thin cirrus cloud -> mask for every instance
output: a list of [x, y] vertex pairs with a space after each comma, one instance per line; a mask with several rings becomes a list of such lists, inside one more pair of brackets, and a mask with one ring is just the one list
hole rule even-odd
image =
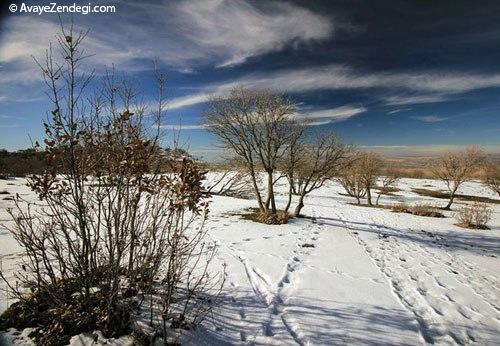
[[[335, 122], [345, 120], [368, 110], [364, 107], [348, 105], [326, 109], [307, 110], [303, 109], [299, 110], [294, 116], [299, 122], [302, 122], [309, 126], [317, 126]], [[207, 129], [209, 125], [203, 124], [199, 125], [165, 124], [167, 125], [161, 125], [162, 129], [174, 131]]]
[[[151, 70], [151, 60], [156, 59], [170, 69], [185, 73], [191, 73], [199, 67], [224, 67], [237, 65], [253, 57], [280, 50], [290, 45], [308, 44], [328, 39], [334, 34], [334, 26], [330, 18], [296, 5], [272, 1], [265, 3], [266, 9], [260, 9], [243, 0], [192, 0], [188, 1], [163, 1], [158, 3], [125, 1], [116, 4], [120, 19], [109, 16], [79, 16], [75, 26], [75, 31], [91, 30], [85, 41], [84, 48], [88, 54], [96, 54], [85, 61], [85, 69], [100, 74], [111, 64], [117, 69], [131, 73]], [[39, 87], [42, 81], [42, 76], [32, 57], [43, 58], [50, 41], [56, 49], [58, 45], [55, 36], [61, 29], [58, 17], [47, 16], [13, 16], [6, 19], [0, 33], [0, 102], [15, 102], [18, 96], [27, 92], [26, 86]], [[193, 100], [190, 96], [185, 103], [173, 102], [172, 108], [193, 104]]]
[[239, 64], [251, 57], [282, 49], [288, 44], [296, 41], [301, 42], [319, 41], [330, 38], [333, 33], [333, 25], [330, 19], [305, 8], [282, 2], [268, 2], [266, 11], [261, 10], [242, 0], [222, 1], [218, 0], [181, 2], [176, 8], [177, 21], [185, 27], [184, 36], [190, 41], [213, 55], [219, 55], [222, 60], [216, 65], [221, 67]]
[[[257, 75], [251, 75], [240, 77], [228, 82], [216, 83], [204, 87], [202, 91], [171, 100], [171, 109], [180, 108], [200, 103], [206, 102], [209, 93], [223, 94], [236, 85], [252, 88], [271, 88], [293, 93], [328, 90], [368, 89], [373, 88], [385, 90], [384, 96], [379, 97], [385, 105], [404, 105], [441, 102], [448, 100], [455, 95], [483, 88], [500, 87], [500, 74], [483, 74], [460, 72], [421, 71], [417, 72], [368, 72], [364, 73], [344, 65], [332, 64], [321, 67], [312, 67], [300, 69], [290, 69]], [[391, 92], [395, 95], [386, 96], [387, 92]]]
[[[145, 64], [144, 59], [152, 59], [156, 57], [168, 66], [183, 71], [192, 71], [193, 67], [202, 65], [229, 66], [241, 63], [252, 57], [280, 50], [290, 44], [317, 42], [330, 38], [333, 34], [334, 27], [331, 19], [308, 9], [296, 5], [283, 3], [277, 1], [265, 3], [266, 9], [260, 9], [243, 0], [192, 0], [190, 1], [164, 1], [156, 4], [125, 1], [118, 4], [117, 9], [120, 13], [120, 21], [107, 17], [88, 16], [79, 18], [76, 29], [92, 28], [91, 33], [86, 39], [85, 46], [88, 52], [98, 54], [92, 58], [92, 63], [99, 66], [112, 63], [120, 69], [135, 70], [149, 69], [151, 65]], [[41, 57], [50, 41], [55, 41], [54, 36], [59, 30], [59, 23], [57, 17], [13, 16], [6, 20], [0, 39], [0, 63], [10, 63], [9, 69], [4, 68], [2, 82], [24, 81], [29, 82], [41, 78], [31, 73], [34, 68], [30, 55]]]
[[[107, 17], [90, 16], [79, 18], [79, 28], [92, 27], [85, 46], [89, 53], [99, 53], [88, 60], [89, 68], [103, 71], [106, 64], [113, 62], [117, 68], [131, 72], [151, 69], [151, 64], [145, 62], [157, 57], [164, 64], [179, 71], [192, 71], [198, 66], [227, 67], [242, 63], [253, 57], [284, 49], [285, 47], [324, 41], [334, 36], [335, 29], [344, 25], [331, 18], [297, 5], [275, 1], [260, 4], [260, 8], [244, 0], [193, 0], [189, 1], [165, 1], [158, 3], [137, 3], [129, 1], [120, 2], [119, 7], [121, 20], [111, 20]], [[268, 87], [294, 93], [327, 90], [346, 90], [375, 88], [383, 90], [383, 95], [377, 95], [382, 103], [392, 106], [441, 102], [446, 101], [458, 94], [478, 89], [500, 86], [500, 73], [488, 74], [433, 70], [429, 71], [391, 71], [387, 72], [363, 71], [341, 64], [288, 69], [243, 76], [230, 81], [218, 82], [203, 86], [199, 92], [172, 99], [170, 103], [171, 110], [205, 102], [209, 94], [223, 94], [236, 84], [248, 87]], [[59, 29], [57, 18], [32, 16], [12, 16], [5, 21], [0, 40], [0, 101], [9, 92], [14, 95], [13, 88], [17, 85], [39, 82], [41, 77], [32, 60], [31, 55], [42, 57], [49, 41], [54, 41], [54, 35]]]
[[356, 115], [368, 111], [365, 107], [346, 105], [339, 107], [309, 111], [299, 111], [298, 117], [307, 123], [308, 125], [313, 126], [323, 125], [334, 122], [345, 120], [350, 118]]
[[448, 100], [452, 97], [451, 95], [441, 94], [429, 95], [424, 94], [420, 95], [395, 95], [389, 96], [384, 98], [385, 104], [398, 106], [418, 104], [433, 103], [444, 102]]
[[186, 130], [197, 130], [206, 129], [207, 127], [208, 126], [203, 124], [199, 125], [195, 125], [169, 124], [165, 124], [160, 126], [160, 128], [167, 130], [175, 131]]
[[410, 118], [417, 120], [427, 123], [434, 123], [441, 122], [447, 119], [446, 117], [441, 117], [433, 115], [429, 115], [427, 116], [413, 116]]

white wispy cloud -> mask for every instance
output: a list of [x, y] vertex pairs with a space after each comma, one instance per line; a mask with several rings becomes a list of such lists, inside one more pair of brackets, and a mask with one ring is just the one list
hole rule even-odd
[[[334, 26], [330, 18], [300, 6], [274, 1], [259, 4], [263, 9], [243, 0], [204, 0], [166, 1], [156, 3], [124, 1], [119, 4], [119, 20], [111, 20], [105, 16], [80, 16], [75, 26], [76, 31], [91, 29], [82, 47], [90, 54], [96, 54], [86, 61], [88, 70], [95, 70], [99, 73], [112, 64], [119, 70], [131, 72], [151, 69], [151, 60], [156, 59], [173, 70], [191, 73], [197, 66], [227, 66], [241, 63], [252, 57], [280, 50], [289, 45], [297, 46], [327, 39], [333, 35]], [[0, 40], [0, 87], [3, 96], [17, 85], [24, 85], [41, 81], [41, 75], [31, 57], [43, 58], [50, 41], [55, 43], [54, 48], [58, 46], [54, 36], [61, 30], [57, 16], [46, 16], [12, 16], [7, 18], [3, 24]], [[144, 18], [149, 21], [144, 26]], [[172, 108], [180, 106], [173, 103]], [[10, 94], [17, 93], [11, 90]]]
[[443, 121], [447, 119], [446, 117], [441, 117], [433, 115], [429, 115], [427, 116], [413, 116], [410, 118], [417, 120], [428, 123], [434, 123]]
[[[210, 84], [197, 93], [174, 99], [170, 102], [180, 106], [206, 102], [208, 94], [212, 92], [218, 94], [226, 92], [232, 87], [236, 85], [252, 88], [271, 88], [293, 93], [329, 90], [367, 89], [374, 88], [385, 91], [381, 99], [386, 105], [404, 105], [424, 103], [444, 102], [454, 95], [482, 88], [500, 87], [500, 74], [484, 74], [457, 72], [420, 71], [416, 72], [366, 72], [358, 71], [344, 65], [333, 64], [328, 66], [297, 69], [288, 69], [269, 73], [253, 74], [240, 77], [230, 81]], [[387, 96], [387, 92], [394, 92], [394, 95]]]
[[303, 110], [299, 111], [298, 117], [303, 120], [307, 122], [310, 126], [322, 125], [334, 122], [345, 120], [350, 118], [367, 110], [365, 107], [357, 106], [347, 105], [333, 108], [308, 111]]
[[288, 44], [294, 42], [310, 42], [329, 38], [333, 33], [333, 23], [326, 17], [296, 5], [280, 2], [267, 2], [265, 10], [257, 8], [247, 1], [239, 0], [200, 0], [196, 1], [182, 1], [175, 7], [176, 21], [186, 28], [184, 37], [204, 50], [208, 50], [213, 55], [219, 55], [222, 60], [217, 66], [228, 66], [241, 63], [251, 57], [282, 49]]
[[268, 85], [273, 88], [284, 89], [294, 92], [299, 92], [317, 90], [358, 89], [376, 88], [385, 89], [395, 89], [426, 93], [435, 93], [434, 98], [438, 95], [460, 93], [482, 88], [495, 87], [500, 87], [500, 74], [480, 74], [476, 73], [432, 71], [396, 72], [368, 72], [358, 71], [344, 65], [333, 64], [322, 67], [316, 67], [293, 70], [278, 71], [264, 76], [243, 78], [241, 83], [253, 86], [261, 86]]
[[207, 127], [207, 125], [202, 125], [204, 124], [198, 125], [182, 125], [176, 124], [178, 125], [172, 124], [166, 124], [159, 126], [163, 129], [176, 131], [187, 130], [193, 130], [206, 129]]
[[[358, 114], [365, 112], [367, 109], [361, 106], [344, 105], [337, 107], [325, 109], [316, 109], [312, 110], [304, 109], [299, 109], [297, 113], [293, 114], [292, 117], [300, 122], [303, 122], [310, 126], [317, 126], [348, 119]], [[167, 125], [161, 125], [161, 128], [169, 130], [179, 131], [180, 130], [191, 130], [206, 129], [210, 126], [206, 124], [193, 125], [169, 124]]]
[[[331, 38], [343, 24], [324, 15], [294, 4], [272, 1], [256, 4], [241, 0], [208, 0], [164, 1], [156, 3], [120, 1], [120, 20], [111, 20], [105, 16], [79, 16], [79, 29], [88, 27], [92, 29], [85, 44], [86, 51], [97, 54], [88, 60], [89, 67], [102, 71], [105, 65], [114, 64], [117, 68], [131, 72], [151, 69], [150, 59], [158, 58], [160, 62], [179, 71], [191, 72], [198, 66], [230, 66], [244, 62], [253, 57], [281, 50], [285, 47], [307, 45]], [[208, 95], [224, 93], [236, 84], [259, 88], [268, 87], [294, 93], [328, 90], [381, 89], [385, 95], [379, 98], [388, 105], [402, 105], [448, 101], [454, 95], [482, 88], [500, 87], [500, 74], [435, 70], [374, 72], [355, 69], [346, 65], [330, 64], [331, 65], [250, 74], [233, 80], [209, 84], [196, 93], [172, 99], [170, 103], [170, 110], [205, 102]], [[31, 55], [41, 57], [60, 26], [56, 18], [49, 16], [11, 16], [6, 19], [2, 29], [3, 34], [0, 40], [0, 99], [12, 85], [40, 82], [40, 74], [31, 59]], [[149, 21], [144, 26], [144, 17]]]
[[394, 114], [407, 111], [412, 109], [410, 108], [397, 108], [399, 109], [395, 109], [387, 112], [387, 114], [391, 115]]
[[167, 105], [169, 110], [172, 110], [182, 108], [193, 105], [201, 103], [207, 102], [209, 95], [208, 93], [197, 93], [199, 94], [195, 94], [179, 97], [174, 98], [170, 100], [169, 100]]
[[[244, 0], [191, 0], [189, 1], [162, 1], [158, 3], [125, 1], [120, 3], [120, 19], [111, 21], [106, 17], [89, 16], [79, 18], [76, 29], [90, 28], [91, 32], [85, 43], [86, 50], [97, 55], [91, 59], [96, 63], [114, 64], [119, 67], [142, 69], [146, 68], [143, 60], [157, 58], [168, 65], [183, 71], [192, 71], [192, 67], [200, 64], [229, 65], [240, 63], [251, 57], [283, 49], [287, 44], [308, 43], [323, 40], [332, 36], [334, 27], [330, 19], [300, 6], [273, 1], [266, 2], [264, 11]], [[6, 19], [3, 29], [3, 36], [0, 42], [0, 63], [24, 60], [32, 55], [42, 56], [50, 40], [55, 41], [55, 35], [59, 30], [59, 22], [56, 16], [13, 16]], [[144, 17], [149, 21], [144, 26]]]
[[387, 105], [395, 105], [399, 106], [404, 105], [420, 104], [429, 103], [434, 103], [443, 102], [449, 100], [450, 95], [439, 94], [433, 95], [428, 95], [424, 94], [422, 95], [396, 95], [385, 97], [384, 100]]

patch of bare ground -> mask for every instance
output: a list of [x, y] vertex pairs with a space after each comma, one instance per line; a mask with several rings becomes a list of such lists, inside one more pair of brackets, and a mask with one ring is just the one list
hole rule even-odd
[[[431, 197], [442, 199], [449, 199], [451, 195], [447, 192], [439, 191], [421, 188], [413, 188], [412, 191], [422, 196]], [[456, 194], [455, 197], [462, 200], [467, 201], [500, 204], [500, 200], [482, 196], [477, 196], [460, 194]]]

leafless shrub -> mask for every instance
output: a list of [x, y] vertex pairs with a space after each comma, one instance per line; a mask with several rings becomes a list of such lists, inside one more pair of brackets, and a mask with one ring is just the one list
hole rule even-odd
[[492, 209], [488, 205], [484, 203], [474, 202], [473, 204], [469, 204], [464, 206], [460, 208], [458, 212], [456, 213], [457, 225], [461, 227], [475, 229], [489, 229], [487, 225], [491, 218], [492, 214]]
[[449, 193], [449, 203], [444, 207], [445, 211], [450, 209], [458, 189], [462, 183], [470, 179], [475, 172], [481, 165], [484, 158], [484, 154], [480, 148], [476, 147], [470, 147], [461, 151], [459, 151], [446, 153], [440, 158], [434, 170], [435, 177], [441, 180], [445, 183]]
[[[205, 240], [203, 221], [208, 211], [207, 195], [202, 185], [205, 176], [194, 161], [185, 156], [166, 155], [160, 147], [160, 126], [164, 105], [163, 93], [165, 77], [157, 72], [158, 92], [158, 107], [153, 117], [145, 117], [146, 110], [127, 81], [117, 81], [112, 73], [107, 75], [101, 88], [89, 99], [82, 97], [93, 76], [79, 75], [78, 67], [86, 55], [79, 47], [87, 33], [75, 33], [72, 28], [57, 35], [63, 60], [59, 63], [50, 47], [44, 61], [39, 63], [54, 108], [45, 124], [45, 156], [46, 172], [29, 178], [29, 185], [42, 202], [34, 204], [17, 199], [15, 209], [9, 211], [14, 221], [11, 233], [24, 249], [22, 269], [14, 274], [18, 284], [13, 285], [0, 274], [20, 301], [10, 307], [0, 324], [2, 328], [10, 326], [27, 326], [39, 328], [38, 343], [54, 345], [66, 342], [75, 333], [100, 329], [107, 335], [125, 333], [130, 327], [131, 302], [126, 297], [137, 296], [160, 309], [161, 323], [155, 325], [152, 312], [150, 322], [167, 343], [169, 326], [175, 328], [198, 323], [210, 309], [211, 305], [205, 295], [222, 284], [222, 280], [207, 271], [217, 248]], [[167, 174], [162, 171], [168, 163]]]

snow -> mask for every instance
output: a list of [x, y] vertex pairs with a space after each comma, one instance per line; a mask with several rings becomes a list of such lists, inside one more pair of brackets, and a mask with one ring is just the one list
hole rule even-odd
[[[288, 224], [269, 226], [242, 219], [240, 215], [247, 208], [255, 206], [255, 201], [214, 195], [207, 224], [210, 236], [219, 246], [216, 266], [225, 262], [227, 273], [226, 282], [220, 303], [197, 330], [183, 333], [183, 343], [197, 345], [251, 344], [274, 345], [292, 344], [307, 345], [344, 344], [367, 345], [468, 344], [495, 345], [500, 344], [500, 235], [500, 204], [490, 204], [494, 211], [489, 230], [467, 230], [455, 226], [454, 212], [446, 212], [446, 218], [431, 218], [395, 213], [385, 209], [354, 206], [351, 198], [343, 196], [342, 187], [332, 182], [306, 198], [303, 213], [308, 217], [291, 220]], [[446, 201], [417, 195], [411, 188], [445, 189], [439, 181], [416, 179], [404, 179], [397, 185], [402, 191], [381, 198], [381, 203], [429, 203], [443, 206]], [[9, 273], [19, 258], [19, 248], [6, 230], [0, 228], [0, 251], [4, 271]], [[36, 199], [24, 185], [24, 179], [0, 181], [0, 191], [5, 190], [12, 194], [21, 193], [25, 198]], [[458, 193], [498, 198], [478, 182], [465, 183]], [[0, 218], [2, 223], [9, 224], [6, 208], [14, 204], [0, 195]], [[74, 336], [73, 345], [88, 344], [96, 334]], [[1, 283], [0, 311], [6, 308], [5, 285]], [[108, 344], [123, 345], [130, 341], [125, 338], [120, 340], [107, 340]], [[284, 193], [279, 196], [279, 204], [284, 206], [286, 197]], [[463, 201], [457, 200], [453, 208], [457, 209]]]

